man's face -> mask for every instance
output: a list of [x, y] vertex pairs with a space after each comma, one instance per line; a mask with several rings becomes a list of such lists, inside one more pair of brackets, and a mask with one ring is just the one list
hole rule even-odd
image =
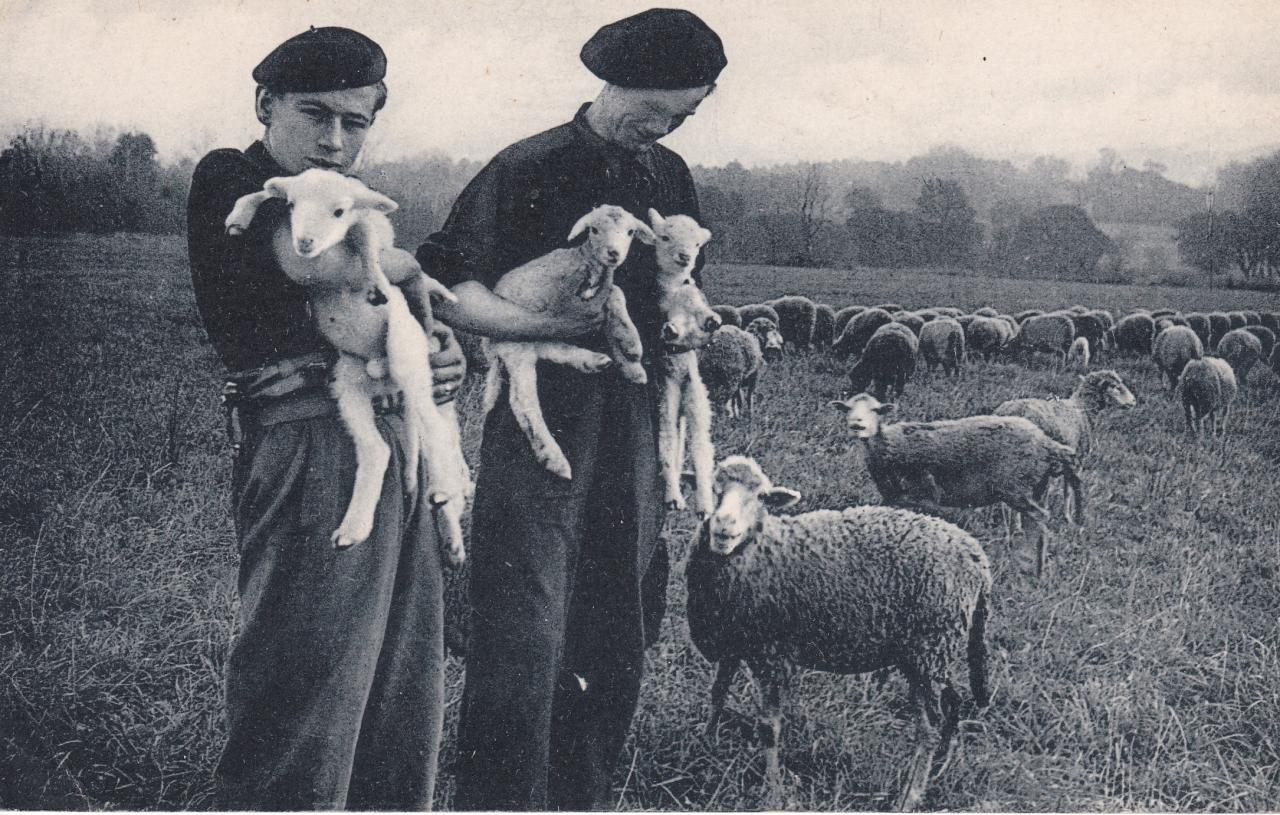
[[630, 89], [627, 94], [627, 104], [618, 121], [613, 140], [622, 146], [632, 150], [645, 149], [680, 126], [687, 117], [694, 115], [699, 105], [712, 91], [713, 86], [703, 86], [698, 88], [675, 90], [643, 89]]
[[267, 125], [265, 140], [271, 156], [291, 175], [315, 167], [344, 172], [350, 168], [360, 151], [374, 118], [379, 91], [374, 85], [337, 91], [274, 93], [259, 91], [257, 102], [259, 118]]

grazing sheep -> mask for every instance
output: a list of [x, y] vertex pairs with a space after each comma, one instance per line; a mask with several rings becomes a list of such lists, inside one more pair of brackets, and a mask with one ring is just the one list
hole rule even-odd
[[941, 316], [933, 308], [925, 308], [923, 309], [918, 309], [911, 313], [918, 317], [924, 322], [927, 323]]
[[784, 340], [776, 324], [767, 318], [761, 317], [753, 320], [743, 329], [757, 338], [765, 362], [775, 362], [781, 359], [783, 355]]
[[1246, 327], [1251, 326], [1259, 326], [1263, 325], [1261, 316], [1258, 312], [1251, 310], [1242, 310], [1242, 314], [1244, 315], [1246, 322]]
[[1033, 309], [1022, 311], [1015, 315], [1014, 316], [1016, 321], [1021, 324], [1032, 317], [1039, 316], [1045, 313], [1041, 310]]
[[836, 312], [835, 323], [834, 336], [839, 337], [843, 332], [851, 319], [856, 315], [865, 310], [865, 307], [855, 305], [840, 309]]
[[836, 311], [828, 304], [817, 304], [815, 311], [815, 322], [813, 334], [813, 344], [815, 348], [822, 349], [829, 348], [833, 343], [836, 336], [835, 328], [836, 322]]
[[917, 315], [911, 312], [899, 312], [896, 314], [892, 315], [895, 322], [896, 322], [910, 329], [918, 338], [925, 323], [923, 319]]
[[978, 507], [1003, 503], [1022, 515], [1027, 552], [1035, 551], [1036, 575], [1044, 574], [1048, 514], [1035, 497], [1046, 493], [1050, 477], [1063, 476], [1077, 496], [1078, 517], [1085, 516], [1084, 494], [1075, 471], [1076, 450], [1053, 440], [1026, 418], [1006, 416], [971, 416], [950, 421], [882, 423], [881, 416], [893, 410], [893, 404], [883, 404], [868, 394], [858, 394], [844, 401], [831, 404], [846, 413], [847, 424], [865, 444], [865, 459], [869, 473], [886, 504], [911, 503], [936, 513], [941, 506]]
[[566, 239], [570, 241], [585, 233], [588, 238], [576, 247], [555, 249], [507, 272], [496, 283], [493, 293], [528, 309], [541, 312], [553, 312], [573, 298], [585, 300], [603, 296], [610, 355], [558, 341], [486, 341], [486, 351], [491, 363], [485, 379], [484, 411], [493, 409], [502, 391], [502, 380], [505, 373], [509, 404], [540, 465], [561, 478], [572, 479], [570, 464], [545, 423], [537, 391], [537, 361], [542, 360], [568, 365], [584, 373], [598, 373], [616, 361], [625, 380], [638, 385], [648, 382], [641, 360], [643, 349], [638, 332], [627, 311], [625, 298], [620, 288], [613, 283], [613, 273], [626, 259], [634, 237], [652, 245], [655, 239], [649, 226], [621, 207], [602, 204], [579, 218]]
[[1000, 313], [990, 306], [980, 308], [972, 312], [975, 316], [989, 317], [993, 318], [998, 316]]
[[936, 306], [931, 309], [940, 316], [956, 318], [964, 314], [963, 310], [955, 307], [945, 306]]
[[1218, 344], [1217, 355], [1226, 361], [1232, 368], [1240, 387], [1247, 387], [1249, 371], [1261, 359], [1265, 359], [1262, 355], [1262, 345], [1260, 339], [1245, 328], [1229, 331]]
[[716, 470], [717, 507], [700, 529], [686, 569], [690, 637], [704, 657], [717, 664], [707, 732], [714, 735], [739, 664], [746, 662], [758, 687], [766, 742], [766, 782], [769, 807], [781, 804], [780, 751], [784, 699], [789, 678], [797, 667], [849, 675], [896, 667], [906, 677], [917, 726], [917, 746], [895, 808], [908, 811], [921, 804], [932, 769], [943, 767], [959, 723], [959, 697], [951, 682], [952, 667], [965, 660], [974, 701], [981, 708], [989, 703], [986, 627], [992, 582], [989, 561], [975, 538], [944, 520], [896, 508], [868, 506], [776, 517], [769, 511], [795, 504], [800, 494], [774, 485], [753, 459], [731, 455]]
[[1072, 314], [1071, 316], [1076, 338], [1086, 338], [1091, 351], [1095, 351], [1101, 347], [1108, 326], [1098, 317], [1090, 312], [1083, 314]]
[[1125, 316], [1118, 321], [1112, 329], [1112, 340], [1111, 345], [1119, 352], [1146, 355], [1151, 353], [1152, 347], [1152, 341], [1155, 335], [1154, 322], [1150, 315], [1138, 311]]
[[892, 314], [892, 313], [905, 310], [902, 305], [894, 303], [885, 303], [872, 307], [874, 308], [878, 308]]
[[[394, 248], [394, 230], [386, 214], [397, 209], [397, 204], [354, 178], [315, 167], [295, 176], [270, 178], [261, 191], [240, 197], [224, 223], [229, 234], [241, 234], [248, 228], [261, 204], [273, 197], [288, 201], [289, 222], [280, 226], [272, 238], [272, 249], [287, 277], [308, 289], [308, 299], [318, 331], [340, 352], [332, 372], [332, 390], [340, 416], [353, 441], [356, 459], [355, 483], [345, 515], [331, 537], [338, 549], [364, 542], [370, 535], [391, 450], [376, 428], [373, 397], [403, 392], [407, 432], [404, 479], [407, 489], [415, 489], [420, 458], [427, 466], [427, 491], [445, 560], [456, 567], [465, 559], [461, 522], [471, 484], [453, 406], [438, 407], [433, 400], [429, 355], [433, 346], [424, 325], [431, 324], [430, 294], [456, 300], [449, 290], [424, 274], [410, 253]], [[419, 310], [423, 324], [413, 314]]]
[[772, 321], [775, 326], [780, 325], [780, 321], [778, 313], [770, 306], [766, 304], [751, 304], [738, 307], [743, 326], [749, 325], [757, 318], [764, 317]]
[[735, 306], [725, 304], [714, 306], [713, 310], [721, 319], [722, 325], [732, 326], [742, 328], [742, 320], [740, 312]]
[[1191, 313], [1186, 316], [1187, 324], [1196, 334], [1200, 339], [1203, 347], [1207, 349], [1211, 347], [1212, 329], [1208, 316], [1202, 313]]
[[1242, 311], [1232, 311], [1227, 313], [1227, 316], [1232, 330], [1243, 327], [1248, 324], [1247, 318]]
[[1082, 370], [1088, 370], [1090, 363], [1090, 348], [1089, 341], [1086, 337], [1080, 336], [1074, 340], [1067, 354], [1066, 360], [1067, 364]]
[[1264, 362], [1270, 359], [1272, 351], [1276, 344], [1276, 334], [1270, 329], [1261, 325], [1249, 325], [1244, 329], [1258, 338], [1261, 344], [1261, 354], [1259, 359]]
[[1207, 315], [1210, 322], [1211, 332], [1211, 339], [1205, 348], [1210, 350], [1216, 349], [1219, 340], [1232, 328], [1230, 319], [1225, 312], [1217, 311]]
[[1002, 351], [1013, 337], [1013, 333], [1005, 321], [992, 317], [975, 316], [969, 324], [966, 331], [966, 343], [968, 348], [976, 354], [981, 354], [986, 361], [991, 361], [994, 356]]
[[1189, 360], [1201, 358], [1204, 353], [1203, 347], [1197, 335], [1189, 328], [1181, 326], [1170, 326], [1159, 333], [1154, 340], [1152, 351], [1152, 357], [1161, 374], [1163, 379], [1167, 379], [1170, 391], [1176, 388], [1177, 382], [1183, 368]]
[[962, 326], [953, 318], [941, 317], [930, 322], [923, 327], [920, 337], [920, 350], [930, 374], [939, 363], [947, 376], [959, 376], [965, 356], [965, 336]]
[[1032, 354], [1037, 351], [1052, 353], [1065, 364], [1066, 356], [1075, 338], [1075, 327], [1071, 316], [1061, 313], [1033, 316], [1022, 324], [1011, 344], [1011, 349]]
[[885, 325], [876, 331], [867, 343], [863, 353], [848, 372], [852, 393], [864, 391], [873, 381], [877, 398], [884, 399], [888, 389], [892, 387], [895, 397], [901, 397], [906, 383], [914, 372], [918, 347], [918, 341], [914, 333], [900, 323], [893, 322]]
[[1158, 309], [1148, 312], [1154, 321], [1155, 320], [1166, 317], [1170, 317], [1178, 313], [1174, 310], [1165, 308], [1163, 309]]
[[1088, 313], [1089, 309], [1082, 305], [1076, 304], [1067, 308], [1065, 311], [1073, 315], [1082, 315]]
[[770, 301], [766, 304], [771, 306], [778, 315], [777, 325], [784, 340], [784, 348], [793, 351], [805, 351], [812, 350], [812, 341], [816, 318], [816, 306], [808, 297], [788, 295]]
[[1202, 431], [1202, 421], [1207, 416], [1210, 421], [1210, 433], [1220, 435], [1225, 433], [1227, 420], [1237, 392], [1237, 385], [1234, 372], [1224, 359], [1213, 357], [1205, 357], [1188, 363], [1184, 369], [1178, 385], [1178, 394], [1183, 406], [1188, 431], [1200, 435]]
[[1274, 348], [1270, 357], [1270, 366], [1273, 373], [1277, 378], [1280, 378], [1280, 344], [1275, 348]]
[[751, 419], [754, 389], [765, 362], [759, 341], [751, 332], [731, 326], [722, 326], [711, 338], [705, 346], [697, 351], [698, 369], [707, 391], [709, 403], [726, 416], [735, 417], [744, 413]]
[[1260, 315], [1261, 324], [1265, 327], [1276, 333], [1280, 333], [1280, 315], [1275, 312], [1261, 312]]
[[[1010, 400], [1001, 403], [992, 413], [998, 416], [1019, 416], [1030, 420], [1052, 439], [1076, 450], [1079, 461], [1083, 462], [1091, 449], [1092, 418], [1108, 407], [1132, 408], [1137, 401], [1117, 372], [1110, 370], [1099, 370], [1080, 377], [1075, 390], [1067, 400], [1030, 398]], [[1076, 493], [1076, 523], [1083, 523], [1083, 495]], [[1064, 482], [1063, 501], [1064, 515], [1069, 520], [1069, 484]], [[1044, 494], [1037, 494], [1034, 500], [1042, 505]]]
[[868, 340], [880, 327], [893, 321], [892, 316], [886, 311], [877, 307], [865, 310], [854, 316], [832, 346], [833, 352], [841, 358], [861, 354]]

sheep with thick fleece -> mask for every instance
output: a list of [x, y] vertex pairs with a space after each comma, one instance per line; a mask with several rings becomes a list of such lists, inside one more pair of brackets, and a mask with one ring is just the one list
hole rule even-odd
[[773, 485], [754, 459], [731, 455], [716, 470], [717, 506], [700, 529], [686, 569], [689, 631], [695, 645], [717, 668], [711, 691], [711, 714], [707, 732], [714, 734], [739, 664], [746, 662], [759, 689], [766, 736], [766, 780], [771, 807], [779, 805], [782, 708], [789, 678], [798, 667], [849, 675], [893, 667], [905, 674], [917, 724], [917, 746], [896, 806], [907, 811], [921, 804], [932, 769], [943, 766], [958, 726], [960, 699], [952, 684], [952, 668], [964, 660], [975, 702], [984, 708], [989, 701], [986, 629], [992, 583], [989, 561], [975, 538], [944, 520], [896, 508], [868, 506], [776, 517], [769, 511], [796, 503], [799, 494]]
[[851, 319], [858, 314], [865, 310], [865, 306], [854, 305], [842, 308], [836, 311], [834, 334], [836, 338], [840, 337]]
[[1155, 333], [1154, 319], [1144, 312], [1133, 312], [1119, 319], [1109, 332], [1108, 344], [1119, 352], [1138, 354], [1150, 354]]
[[765, 362], [759, 341], [751, 332], [731, 326], [723, 326], [711, 336], [707, 344], [696, 351], [699, 373], [707, 391], [710, 404], [727, 416], [734, 417], [745, 413], [749, 420], [752, 412], [754, 388]]
[[[975, 416], [932, 422], [910, 421], [884, 424], [881, 417], [893, 410], [893, 404], [882, 404], [870, 395], [860, 394], [832, 405], [845, 413], [847, 424], [863, 442], [867, 469], [886, 504], [913, 503], [932, 512], [944, 507], [980, 507], [1004, 503], [1023, 517], [1027, 552], [1034, 551], [1036, 574], [1042, 574], [1046, 558], [1047, 513], [1035, 496], [1045, 494], [1050, 477], [1064, 476], [1073, 489], [1080, 490], [1075, 468], [1075, 449], [1056, 442], [1026, 418], [1001, 416]], [[1079, 490], [1081, 515], [1085, 510], [1083, 492]]]
[[1248, 387], [1248, 375], [1254, 365], [1263, 357], [1261, 340], [1246, 327], [1231, 330], [1221, 339], [1216, 350], [1218, 356], [1225, 360], [1231, 367], [1238, 383], [1242, 387]]
[[766, 362], [775, 362], [783, 356], [784, 341], [782, 335], [775, 322], [766, 317], [757, 317], [744, 326], [744, 330], [756, 338], [760, 349]]
[[778, 315], [778, 328], [784, 339], [784, 347], [792, 351], [806, 351], [812, 349], [813, 337], [816, 320], [816, 307], [813, 301], [806, 297], [795, 295], [788, 295], [768, 301], [767, 305], [771, 306]]
[[427, 466], [426, 492], [446, 561], [459, 566], [465, 557], [461, 521], [471, 480], [461, 448], [459, 427], [452, 403], [440, 409], [433, 400], [429, 357], [432, 341], [414, 314], [415, 308], [429, 327], [431, 316], [429, 294], [455, 299], [449, 290], [424, 274], [411, 253], [394, 247], [394, 230], [386, 214], [397, 209], [395, 202], [354, 178], [316, 167], [297, 175], [269, 179], [262, 190], [239, 198], [224, 224], [230, 234], [240, 234], [249, 227], [259, 207], [271, 197], [288, 201], [289, 220], [274, 232], [272, 249], [287, 277], [305, 287], [318, 332], [341, 353], [333, 369], [331, 387], [340, 416], [353, 440], [356, 459], [355, 483], [346, 513], [331, 538], [340, 549], [362, 542], [370, 535], [391, 450], [375, 425], [373, 397], [402, 391], [409, 431], [406, 435], [405, 485], [414, 489], [420, 460]]
[[877, 307], [864, 310], [853, 316], [832, 346], [832, 351], [838, 356], [842, 358], [861, 354], [868, 340], [880, 327], [894, 321], [889, 312]]
[[911, 330], [918, 338], [926, 322], [923, 318], [913, 312], [901, 311], [892, 315], [895, 323], [901, 324]]
[[[1117, 372], [1108, 369], [1095, 371], [1079, 378], [1077, 386], [1068, 399], [1023, 398], [1003, 402], [992, 413], [998, 416], [1020, 416], [1031, 421], [1052, 439], [1075, 450], [1080, 461], [1084, 461], [1091, 448], [1093, 418], [1109, 407], [1128, 409], [1136, 405], [1136, 399]], [[1075, 493], [1075, 521], [1083, 524], [1085, 500], [1082, 493]], [[1064, 513], [1070, 521], [1068, 510], [1070, 493], [1068, 484], [1064, 484]], [[1044, 494], [1037, 494], [1034, 499], [1043, 505]]]
[[818, 349], [825, 349], [830, 347], [834, 341], [835, 337], [836, 312], [829, 304], [820, 303], [815, 305], [815, 323], [812, 338], [813, 346]]
[[726, 304], [713, 306], [713, 311], [720, 317], [722, 325], [732, 326], [741, 328], [743, 326], [741, 315], [737, 307]]
[[922, 329], [920, 337], [920, 352], [930, 373], [939, 365], [947, 376], [959, 376], [965, 357], [965, 338], [963, 328], [956, 320], [948, 317], [939, 317], [926, 324]]
[[780, 325], [780, 319], [778, 313], [772, 306], [763, 303], [749, 304], [738, 307], [744, 328], [757, 318], [764, 317], [770, 320], [776, 325]]
[[985, 360], [989, 361], [1006, 347], [1014, 336], [1007, 323], [995, 317], [973, 316], [965, 330], [967, 347], [976, 354], [981, 354]]
[[614, 271], [625, 261], [634, 237], [649, 244], [655, 240], [649, 226], [621, 207], [602, 204], [581, 217], [569, 231], [569, 242], [585, 233], [587, 239], [573, 248], [559, 248], [504, 273], [494, 287], [494, 293], [529, 310], [554, 312], [573, 298], [588, 300], [602, 296], [606, 318], [605, 327], [611, 355], [604, 354], [560, 341], [501, 341], [485, 339], [486, 354], [491, 361], [485, 380], [484, 410], [492, 410], [501, 392], [504, 374], [508, 382], [508, 399], [513, 415], [530, 443], [536, 460], [552, 473], [565, 479], [572, 478], [571, 466], [547, 426], [538, 399], [536, 366], [539, 359], [568, 365], [584, 373], [598, 373], [617, 361], [623, 378], [637, 385], [648, 381], [641, 361], [643, 349], [638, 332], [627, 311], [624, 294], [613, 282]]
[[1225, 434], [1227, 420], [1237, 393], [1237, 382], [1232, 368], [1225, 360], [1215, 357], [1204, 357], [1187, 363], [1179, 380], [1177, 394], [1183, 406], [1188, 431], [1200, 435], [1202, 431], [1202, 422], [1207, 417], [1210, 422], [1210, 434]]
[[1204, 350], [1199, 338], [1192, 329], [1182, 326], [1171, 326], [1166, 328], [1156, 336], [1152, 346], [1152, 357], [1163, 378], [1167, 379], [1170, 391], [1176, 388], [1178, 379], [1184, 366], [1191, 360], [1203, 357]]
[[1214, 350], [1222, 337], [1231, 330], [1231, 323], [1227, 313], [1220, 311], [1216, 311], [1208, 314], [1207, 316], [1210, 322], [1211, 336], [1210, 342], [1205, 345], [1206, 350]]
[[1065, 364], [1066, 356], [1076, 335], [1075, 324], [1071, 316], [1065, 313], [1054, 313], [1031, 317], [1022, 323], [1011, 343], [1011, 348], [1029, 353], [1040, 351], [1054, 354]]
[[1250, 325], [1243, 329], [1258, 338], [1261, 344], [1261, 352], [1259, 360], [1265, 363], [1269, 358], [1276, 344], [1276, 335], [1274, 331], [1262, 325]]
[[861, 356], [848, 372], [852, 393], [859, 393], [873, 383], [877, 397], [883, 399], [891, 388], [895, 397], [900, 397], [905, 389], [905, 385], [914, 372], [919, 344], [915, 335], [905, 326], [897, 322], [892, 322], [879, 328], [868, 341]]

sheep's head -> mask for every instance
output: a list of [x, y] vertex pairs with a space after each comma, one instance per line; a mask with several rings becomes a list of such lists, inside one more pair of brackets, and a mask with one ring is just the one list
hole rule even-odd
[[656, 209], [650, 208], [648, 212], [652, 232], [655, 237], [654, 245], [659, 268], [663, 275], [674, 276], [691, 274], [701, 249], [712, 238], [712, 233], [698, 224], [692, 217], [679, 214], [664, 218]]
[[892, 412], [896, 407], [891, 403], [883, 404], [869, 394], [859, 393], [843, 401], [832, 401], [831, 405], [845, 414], [847, 426], [854, 431], [858, 438], [866, 440], [875, 436], [879, 431], [882, 417]]
[[600, 266], [607, 268], [616, 268], [624, 262], [629, 252], [633, 238], [652, 245], [655, 239], [653, 233], [648, 226], [625, 209], [614, 205], [602, 205], [594, 208], [575, 223], [568, 236], [568, 240], [572, 241], [585, 232], [587, 236], [586, 247], [593, 261]]
[[285, 199], [288, 203], [294, 251], [303, 258], [314, 258], [343, 240], [363, 211], [391, 212], [397, 209], [397, 204], [389, 198], [366, 187], [358, 180], [330, 170], [314, 168], [295, 176], [273, 178], [266, 182], [263, 189], [273, 197]]
[[1078, 393], [1082, 394], [1087, 404], [1094, 409], [1100, 409], [1108, 407], [1131, 408], [1136, 404], [1136, 398], [1116, 371], [1107, 369], [1092, 372], [1085, 376], [1079, 377]]
[[707, 543], [712, 551], [720, 555], [731, 555], [741, 544], [759, 530], [769, 509], [779, 509], [794, 505], [800, 498], [800, 494], [793, 490], [774, 486], [753, 458], [735, 455], [725, 459], [717, 466], [713, 488], [716, 504], [715, 509], [707, 521]]
[[700, 288], [690, 280], [663, 294], [660, 305], [666, 319], [661, 328], [661, 339], [669, 352], [680, 352], [698, 349], [706, 345], [715, 331], [721, 327], [721, 319], [709, 306]]
[[762, 353], [766, 361], [772, 362], [781, 358], [783, 354], [784, 341], [777, 324], [767, 317], [760, 317], [755, 319], [747, 326], [745, 330], [756, 337], [759, 342]]

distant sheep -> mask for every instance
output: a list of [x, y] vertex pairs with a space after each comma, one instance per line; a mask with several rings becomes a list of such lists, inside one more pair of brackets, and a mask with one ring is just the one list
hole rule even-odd
[[1021, 311], [1014, 316], [1016, 321], [1020, 324], [1033, 317], [1043, 315], [1043, 310], [1033, 309]]
[[988, 306], [989, 307], [983, 307], [976, 310], [972, 313], [977, 316], [990, 317], [996, 317], [1000, 313], [993, 308]]
[[1091, 313], [1071, 315], [1076, 338], [1083, 338], [1087, 340], [1090, 351], [1095, 352], [1102, 347], [1108, 326], [1097, 316]]
[[935, 306], [931, 308], [938, 316], [942, 316], [956, 318], [965, 313], [963, 310], [956, 307], [948, 306]]
[[874, 332], [882, 326], [894, 321], [889, 312], [879, 308], [871, 308], [859, 313], [853, 317], [833, 345], [832, 350], [837, 356], [844, 358], [862, 353], [864, 347]]
[[1154, 326], [1154, 321], [1150, 315], [1144, 313], [1137, 312], [1126, 315], [1117, 321], [1112, 330], [1112, 345], [1119, 352], [1144, 355], [1150, 354], [1155, 333]]
[[944, 421], [883, 423], [881, 417], [894, 409], [865, 394], [860, 394], [832, 405], [845, 412], [847, 424], [864, 443], [865, 460], [872, 479], [886, 504], [912, 503], [934, 513], [943, 506], [978, 507], [1003, 503], [1022, 515], [1028, 552], [1033, 551], [1037, 575], [1044, 572], [1048, 514], [1034, 497], [1045, 494], [1050, 477], [1063, 476], [1078, 498], [1078, 517], [1085, 515], [1084, 496], [1075, 469], [1076, 451], [1055, 441], [1029, 420], [1019, 417], [974, 416]]
[[856, 305], [843, 308], [836, 310], [834, 336], [838, 338], [842, 334], [848, 323], [854, 316], [865, 310], [865, 307]]
[[815, 311], [815, 321], [813, 333], [813, 346], [818, 349], [827, 349], [832, 345], [835, 339], [836, 312], [829, 304], [817, 304]]
[[916, 314], [911, 312], [899, 312], [893, 316], [895, 322], [905, 326], [909, 329], [918, 337], [925, 323], [923, 319]]
[[1011, 349], [1029, 353], [1040, 351], [1054, 354], [1065, 364], [1066, 356], [1075, 338], [1075, 327], [1071, 316], [1059, 313], [1042, 315], [1031, 317], [1023, 323], [1011, 345]]
[[713, 310], [720, 318], [723, 326], [724, 325], [742, 328], [742, 320], [740, 312], [738, 308], [734, 306], [725, 304], [714, 306]]
[[1230, 319], [1226, 313], [1218, 311], [1207, 315], [1210, 322], [1211, 332], [1211, 337], [1210, 341], [1206, 346], [1206, 350], [1211, 350], [1216, 349], [1218, 343], [1221, 338], [1232, 329], [1231, 323]]
[[1242, 328], [1248, 324], [1248, 321], [1244, 313], [1240, 311], [1229, 311], [1227, 314], [1231, 329]]
[[1086, 337], [1080, 336], [1074, 340], [1067, 354], [1066, 361], [1068, 365], [1080, 370], [1087, 370], [1090, 365], [1090, 348], [1089, 341]]
[[714, 735], [739, 665], [745, 661], [758, 687], [765, 733], [767, 808], [781, 806], [780, 745], [787, 678], [799, 667], [848, 675], [895, 667], [906, 677], [917, 727], [917, 746], [895, 808], [909, 811], [922, 803], [932, 766], [943, 766], [958, 726], [960, 700], [950, 681], [951, 667], [965, 660], [975, 701], [981, 708], [989, 703], [986, 627], [992, 583], [989, 561], [975, 538], [944, 520], [896, 508], [867, 506], [778, 517], [769, 512], [795, 504], [800, 494], [774, 485], [753, 459], [733, 455], [719, 464], [715, 480], [718, 503], [710, 519], [701, 526], [686, 569], [689, 633], [700, 654], [717, 665], [707, 732]]
[[1184, 326], [1170, 326], [1158, 334], [1153, 344], [1152, 357], [1163, 378], [1167, 380], [1170, 391], [1176, 388], [1178, 379], [1184, 366], [1191, 360], [1201, 358], [1204, 353], [1203, 346], [1194, 331]]
[[1228, 332], [1218, 344], [1217, 355], [1226, 361], [1231, 367], [1240, 387], [1248, 387], [1248, 375], [1253, 366], [1263, 357], [1261, 340], [1245, 327]]
[[1184, 369], [1176, 391], [1183, 406], [1188, 431], [1201, 435], [1203, 419], [1208, 418], [1210, 422], [1210, 433], [1220, 435], [1225, 433], [1227, 420], [1237, 393], [1237, 385], [1234, 373], [1225, 360], [1214, 357], [1205, 357], [1188, 363]]
[[966, 333], [966, 345], [974, 354], [981, 354], [985, 360], [990, 361], [1005, 348], [1013, 338], [1013, 333], [1006, 322], [993, 317], [975, 316], [969, 324]]
[[1201, 313], [1191, 313], [1186, 316], [1187, 324], [1196, 334], [1200, 338], [1202, 345], [1205, 349], [1211, 348], [1212, 330], [1208, 316]]
[[749, 324], [754, 320], [760, 317], [764, 317], [770, 320], [776, 325], [780, 324], [779, 316], [775, 309], [766, 304], [750, 304], [737, 307], [744, 327]]
[[1280, 335], [1280, 313], [1272, 312], [1260, 312], [1261, 325]]
[[960, 324], [952, 318], [941, 317], [923, 326], [920, 338], [920, 352], [930, 372], [939, 364], [947, 376], [958, 376], [963, 365], [966, 349], [964, 331]]
[[1261, 325], [1249, 325], [1244, 329], [1258, 338], [1261, 344], [1261, 353], [1260, 360], [1265, 363], [1269, 359], [1276, 344], [1276, 334], [1270, 329]]
[[731, 326], [722, 326], [697, 353], [698, 366], [700, 377], [706, 388], [710, 404], [727, 416], [734, 417], [745, 413], [750, 419], [754, 389], [760, 372], [765, 364], [759, 341], [747, 331]]
[[902, 305], [895, 303], [883, 303], [873, 307], [878, 308], [891, 314], [895, 312], [905, 310]]
[[794, 295], [788, 295], [771, 300], [766, 304], [772, 307], [778, 316], [777, 326], [783, 337], [785, 349], [798, 352], [812, 350], [812, 340], [816, 319], [816, 306], [810, 298]]
[[784, 341], [776, 323], [766, 317], [757, 317], [746, 325], [744, 329], [748, 333], [756, 337], [765, 361], [774, 362], [782, 358]]
[[866, 389], [873, 383], [877, 398], [884, 399], [891, 388], [895, 397], [900, 397], [904, 391], [906, 383], [914, 372], [918, 347], [918, 339], [908, 328], [896, 322], [884, 325], [876, 331], [867, 343], [863, 353], [848, 373], [852, 393], [857, 393]]

